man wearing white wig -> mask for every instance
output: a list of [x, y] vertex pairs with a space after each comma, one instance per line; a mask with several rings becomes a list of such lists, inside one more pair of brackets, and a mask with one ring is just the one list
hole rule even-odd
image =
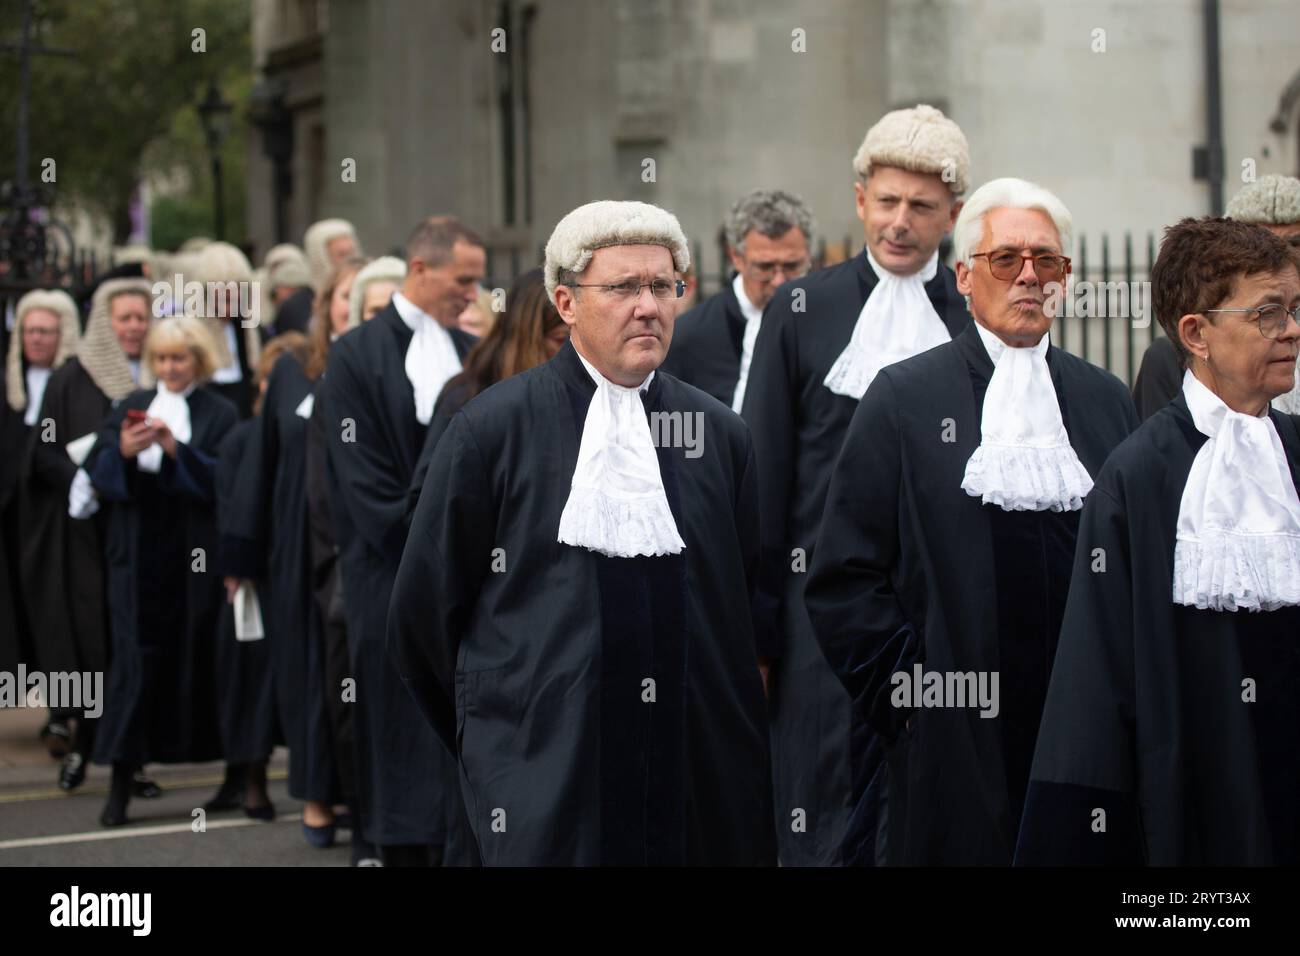
[[1185, 367], [1181, 394], [1144, 422], [1108, 459], [1083, 510], [1070, 592], [1032, 770], [1016, 860], [1030, 865], [1295, 866], [1300, 862], [1300, 437], [1296, 420], [1269, 405], [1292, 387], [1300, 332], [1300, 274], [1285, 242], [1256, 225], [1229, 219], [1184, 219], [1167, 231], [1151, 275], [1154, 312]]
[[[237, 247], [225, 242], [213, 242], [204, 246], [184, 276], [185, 280], [200, 283], [203, 293], [199, 314], [212, 338], [217, 366], [209, 387], [236, 405], [242, 419], [251, 416], [256, 390], [253, 373], [258, 364], [265, 330], [262, 326], [261, 301], [254, 294], [252, 269], [246, 257]], [[198, 300], [191, 301], [187, 295], [184, 308], [191, 313]]]
[[463, 825], [454, 765], [404, 689], [384, 643], [388, 604], [407, 534], [407, 494], [437, 397], [446, 381], [457, 373], [475, 339], [456, 327], [456, 317], [474, 297], [487, 263], [482, 239], [453, 216], [436, 216], [419, 222], [406, 241], [407, 270], [400, 289], [374, 318], [342, 334], [329, 348], [326, 373], [314, 401], [321, 402], [328, 439], [328, 468], [336, 489], [333, 501], [350, 663], [356, 686], [355, 720], [358, 793], [366, 839], [381, 849], [385, 865], [434, 865], [472, 861], [472, 842]]
[[318, 291], [334, 269], [345, 261], [362, 256], [361, 247], [352, 224], [346, 220], [334, 218], [321, 220], [309, 226], [304, 235], [304, 249], [308, 263], [312, 288]]
[[[45, 392], [52, 375], [76, 350], [80, 329], [76, 304], [66, 292], [54, 289], [29, 291], [19, 299], [4, 368], [5, 411], [4, 424], [0, 429], [0, 604], [4, 609], [0, 625], [6, 625], [0, 636], [0, 668], [11, 672], [21, 660], [36, 669], [36, 644], [41, 640], [41, 611], [37, 596], [27, 592], [26, 581], [34, 569], [22, 567], [27, 556], [40, 542], [31, 538], [30, 517], [31, 503], [25, 465], [33, 445], [49, 435], [49, 427], [43, 427], [39, 414]], [[69, 742], [69, 732], [57, 715], [42, 733], [53, 756], [64, 756]]]
[[743, 423], [715, 398], [658, 370], [668, 349], [690, 252], [675, 216], [644, 203], [604, 201], [581, 206], [559, 221], [546, 247], [545, 284], [572, 337], [553, 359], [485, 390], [455, 416], [437, 445], [412, 525], [389, 613], [390, 641], [408, 686], [437, 732], [459, 758], [465, 803], [485, 865], [763, 864], [774, 861], [765, 709], [750, 620], [750, 586], [757, 556], [757, 503], [751, 443]]
[[[81, 465], [94, 442], [95, 435], [114, 404], [141, 386], [154, 383], [153, 371], [140, 368], [144, 341], [150, 325], [152, 301], [149, 282], [143, 278], [119, 278], [106, 281], [96, 289], [85, 334], [76, 345], [76, 353], [51, 375], [41, 406], [42, 439], [33, 444], [28, 488], [31, 497], [23, 515], [24, 559], [22, 563], [25, 590], [31, 597], [33, 628], [41, 636], [38, 649], [41, 668], [49, 672], [104, 671], [107, 665], [107, 614], [104, 590], [104, 523], [90, 477]], [[71, 790], [83, 781], [93, 749], [94, 720], [78, 715], [73, 751], [66, 756], [59, 776], [60, 787]], [[71, 713], [55, 713], [56, 722], [63, 723]]]
[[771, 663], [772, 741], [776, 825], [783, 865], [829, 865], [873, 859], [874, 823], [882, 793], [868, 784], [877, 776], [882, 757], [867, 728], [854, 719], [848, 700], [818, 647], [801, 600], [831, 472], [857, 403], [880, 368], [950, 340], [971, 322], [951, 271], [938, 260], [938, 248], [957, 216], [968, 180], [969, 150], [960, 128], [936, 109], [923, 105], [888, 113], [869, 130], [854, 160], [856, 213], [864, 224], [865, 249], [848, 261], [781, 286], [766, 309], [756, 340], [741, 413], [752, 431], [759, 474], [763, 545], [755, 614], [760, 655]]
[[831, 481], [805, 599], [821, 648], [852, 701], [856, 719], [866, 722], [885, 745], [888, 797], [879, 861], [891, 865], [1009, 865], [1012, 856], [1072, 565], [1080, 510], [1107, 455], [1137, 426], [1136, 414], [1126, 387], [1111, 374], [1050, 345], [1048, 331], [1069, 272], [1070, 214], [1055, 195], [1022, 179], [997, 179], [975, 190], [958, 217], [954, 233], [957, 287], [969, 300], [974, 323], [951, 342], [881, 371], [856, 409]]

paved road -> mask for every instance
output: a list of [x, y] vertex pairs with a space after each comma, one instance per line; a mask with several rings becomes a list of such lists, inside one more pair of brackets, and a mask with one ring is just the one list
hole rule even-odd
[[149, 771], [165, 792], [159, 800], [132, 799], [128, 812], [130, 825], [106, 830], [97, 821], [108, 791], [109, 768], [92, 765], [82, 786], [69, 795], [57, 788], [58, 761], [50, 758], [37, 736], [46, 716], [44, 710], [0, 709], [0, 866], [348, 866], [347, 832], [340, 831], [341, 841], [328, 851], [308, 847], [300, 833], [301, 805], [286, 793], [287, 753], [281, 748], [274, 753], [269, 772], [269, 792], [279, 816], [271, 823], [250, 821], [238, 810], [206, 816], [206, 831], [195, 833], [193, 811], [210, 798], [222, 780], [221, 764], [150, 766]]

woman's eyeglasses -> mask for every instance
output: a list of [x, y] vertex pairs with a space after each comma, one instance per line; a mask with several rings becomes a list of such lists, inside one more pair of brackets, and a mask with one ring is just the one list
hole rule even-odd
[[1288, 310], [1278, 303], [1267, 303], [1258, 307], [1251, 308], [1217, 309], [1204, 310], [1204, 314], [1223, 313], [1251, 313], [1250, 321], [1258, 322], [1260, 332], [1266, 339], [1276, 339], [1285, 327], [1288, 316], [1300, 324], [1300, 305]]

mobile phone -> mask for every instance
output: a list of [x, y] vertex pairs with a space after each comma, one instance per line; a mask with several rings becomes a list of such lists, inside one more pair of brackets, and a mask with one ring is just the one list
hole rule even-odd
[[133, 409], [127, 409], [125, 415], [127, 423], [134, 425], [143, 423], [147, 417], [145, 410]]

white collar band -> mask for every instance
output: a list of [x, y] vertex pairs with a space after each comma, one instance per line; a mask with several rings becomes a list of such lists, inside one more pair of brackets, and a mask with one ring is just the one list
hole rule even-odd
[[925, 285], [937, 275], [939, 267], [937, 250], [918, 272], [907, 276], [898, 276], [879, 265], [867, 249], [867, 262], [878, 278], [860, 312], [848, 344], [833, 364], [823, 383], [832, 392], [859, 400], [881, 369], [950, 341], [951, 337], [925, 291]]
[[596, 385], [586, 415], [571, 490], [561, 516], [557, 541], [612, 557], [656, 556], [679, 553], [685, 549], [665, 494], [657, 456], [640, 393], [651, 385], [653, 370], [637, 388], [622, 387], [607, 380], [575, 347], [575, 352]]
[[975, 327], [995, 367], [985, 394], [981, 418], [981, 444], [968, 460], [961, 486], [970, 495], [1008, 511], [1078, 511], [1094, 483], [1070, 444], [1046, 358], [1050, 340], [1046, 332], [1036, 345], [1023, 348], [1010, 348], [976, 321]]
[[1189, 371], [1184, 374], [1183, 394], [1197, 430], [1208, 437], [1194, 458], [1180, 502], [1175, 549], [1172, 599], [1175, 604], [1222, 611], [1268, 611], [1300, 603], [1300, 504], [1284, 448], [1270, 415], [1254, 416], [1233, 411]]

